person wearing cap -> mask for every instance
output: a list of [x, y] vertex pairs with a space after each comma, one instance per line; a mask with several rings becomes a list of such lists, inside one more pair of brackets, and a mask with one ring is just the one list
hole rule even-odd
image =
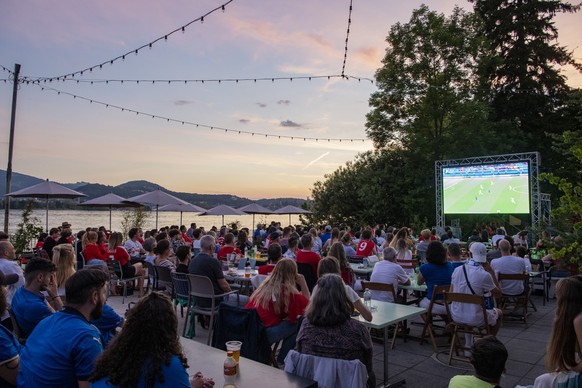
[[[63, 305], [61, 298], [58, 294], [58, 286], [56, 280], [56, 267], [54, 263], [45, 259], [36, 258], [32, 259], [28, 262], [24, 272], [25, 282], [25, 286], [18, 289], [14, 295], [11, 306], [14, 316], [19, 327], [23, 338], [27, 338], [40, 321], [44, 318], [62, 309]], [[48, 295], [46, 298], [42, 291], [45, 291]]]
[[323, 232], [320, 236], [322, 244], [323, 245], [325, 244], [327, 240], [331, 238], [331, 232], [332, 228], [330, 225], [326, 225], [324, 229], [324, 234]]
[[[15, 251], [13, 245], [8, 241], [0, 241], [0, 271], [4, 273], [5, 275], [14, 274], [18, 276], [17, 282], [7, 285], [6, 300], [10, 306], [11, 303], [16, 290], [25, 285], [24, 276], [22, 269], [15, 260]], [[1, 323], [9, 329], [12, 329], [12, 323], [8, 311], [4, 311], [0, 316]]]
[[[501, 289], [497, 280], [495, 273], [488, 262], [486, 257], [487, 251], [485, 245], [475, 241], [470, 247], [471, 258], [467, 263], [456, 268], [452, 275], [451, 293], [456, 293], [473, 294], [481, 296], [489, 292], [496, 298], [501, 296]], [[464, 303], [452, 302], [450, 308], [452, 319], [457, 323], [472, 326], [481, 326], [485, 324], [480, 306]], [[487, 315], [487, 323], [490, 327], [491, 334], [495, 336], [501, 326], [502, 320], [502, 312], [499, 308], [486, 309]], [[465, 346], [470, 347], [469, 342]]]
[[43, 319], [29, 337], [20, 354], [20, 367], [17, 378], [18, 387], [89, 387], [89, 378], [93, 371], [95, 361], [103, 350], [101, 335], [98, 329], [88, 322], [101, 317], [106, 298], [106, 286], [110, 276], [104, 271], [97, 268], [87, 268], [77, 272], [68, 279], [65, 284], [66, 297], [66, 305], [62, 310]]
[[[15, 386], [20, 362], [19, 356], [21, 349], [20, 343], [11, 331], [11, 330], [0, 324], [0, 387]], [[6, 299], [7, 291], [7, 286], [12, 286], [20, 280], [17, 274], [5, 274], [0, 271], [0, 314], [5, 314], [8, 304]]]

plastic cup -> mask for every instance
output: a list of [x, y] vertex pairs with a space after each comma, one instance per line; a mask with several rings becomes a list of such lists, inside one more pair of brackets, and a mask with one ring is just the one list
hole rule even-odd
[[233, 357], [237, 363], [238, 365], [240, 356], [240, 350], [242, 346], [242, 342], [238, 341], [230, 341], [225, 343], [227, 351], [232, 351], [233, 353]]

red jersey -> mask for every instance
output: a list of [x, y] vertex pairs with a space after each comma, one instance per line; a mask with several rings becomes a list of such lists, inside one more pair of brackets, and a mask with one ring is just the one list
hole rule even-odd
[[320, 260], [320, 256], [315, 252], [311, 251], [299, 250], [296, 255], [296, 262], [299, 263], [305, 263], [311, 265], [313, 269], [313, 273], [316, 278], [317, 278], [317, 273], [318, 265]]
[[258, 273], [261, 275], [267, 275], [271, 273], [274, 269], [276, 265], [277, 264], [267, 264], [258, 267]]
[[120, 262], [121, 266], [126, 266], [130, 259], [130, 257], [127, 251], [121, 246], [116, 246], [114, 252], [109, 251], [109, 255], [113, 254], [113, 259], [119, 262]]
[[[260, 306], [256, 306], [253, 300], [250, 300], [244, 308], [255, 308], [262, 322], [265, 327], [270, 327], [278, 325], [283, 319], [288, 318], [289, 322], [292, 324], [296, 323], [298, 316], [303, 315], [306, 307], [310, 301], [301, 294], [290, 294], [288, 312], [281, 311], [281, 314], [276, 314], [274, 307], [273, 301], [269, 302], [268, 309], [264, 309]], [[284, 294], [280, 296], [283, 298]]]
[[185, 242], [190, 243], [193, 241], [188, 237], [186, 233], [182, 233], [182, 237]]
[[109, 259], [109, 254], [107, 250], [103, 251], [100, 247], [95, 244], [88, 244], [83, 250], [82, 252], [85, 259], [87, 261], [94, 259], [99, 259], [104, 261]]
[[227, 260], [227, 256], [228, 254], [232, 254], [233, 252], [239, 255], [241, 255], [241, 251], [237, 248], [230, 246], [224, 246], [218, 250], [217, 256], [219, 260], [225, 261]]
[[356, 256], [359, 257], [366, 257], [371, 255], [374, 249], [375, 245], [375, 243], [371, 240], [361, 240], [358, 244], [356, 251]]

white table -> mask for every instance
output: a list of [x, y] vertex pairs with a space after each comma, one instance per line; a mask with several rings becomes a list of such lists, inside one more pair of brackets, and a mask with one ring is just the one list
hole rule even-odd
[[[279, 388], [289, 387], [296, 388], [307, 388], [318, 387], [315, 381], [285, 372], [277, 368], [267, 365], [242, 357], [239, 358], [239, 370], [236, 377], [236, 387], [252, 387], [275, 386]], [[187, 371], [190, 377], [199, 371], [203, 373], [205, 377], [212, 378], [216, 382], [215, 387], [222, 387], [224, 382], [223, 371], [223, 364], [226, 357], [226, 352], [180, 336], [180, 341], [183, 348], [184, 354], [188, 360], [189, 367]]]
[[350, 263], [350, 266], [353, 271], [356, 275], [364, 276], [367, 278], [369, 278], [373, 270], [373, 267], [367, 266], [369, 267], [364, 267], [362, 264]]
[[374, 300], [372, 302], [372, 306], [376, 306], [376, 311], [372, 311], [373, 318], [371, 322], [366, 321], [361, 315], [352, 318], [357, 320], [366, 326], [377, 329], [384, 329], [384, 370], [383, 374], [384, 380], [384, 387], [388, 387], [389, 372], [388, 367], [388, 361], [389, 357], [388, 353], [389, 349], [389, 341], [388, 328], [392, 325], [404, 320], [416, 317], [426, 312], [426, 309], [417, 307]]

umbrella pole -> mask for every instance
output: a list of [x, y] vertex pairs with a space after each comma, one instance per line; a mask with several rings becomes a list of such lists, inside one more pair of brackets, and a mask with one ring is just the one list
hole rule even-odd
[[222, 215], [222, 223], [221, 227], [225, 225], [224, 222], [224, 215]]
[[48, 199], [48, 195], [46, 198], [46, 208], [45, 212], [46, 222], [46, 232], [49, 233], [48, 214], [49, 210]]
[[180, 228], [182, 225], [182, 213], [183, 213], [181, 210], [180, 215]]
[[112, 205], [109, 205], [109, 229], [111, 232], [112, 226]]
[[291, 214], [289, 214], [289, 225], [291, 225]]
[[252, 216], [253, 219], [252, 224], [250, 229], [254, 231], [255, 225], [255, 213], [253, 213]]
[[156, 229], [158, 229], [158, 209], [159, 205], [157, 203], [156, 205]]

